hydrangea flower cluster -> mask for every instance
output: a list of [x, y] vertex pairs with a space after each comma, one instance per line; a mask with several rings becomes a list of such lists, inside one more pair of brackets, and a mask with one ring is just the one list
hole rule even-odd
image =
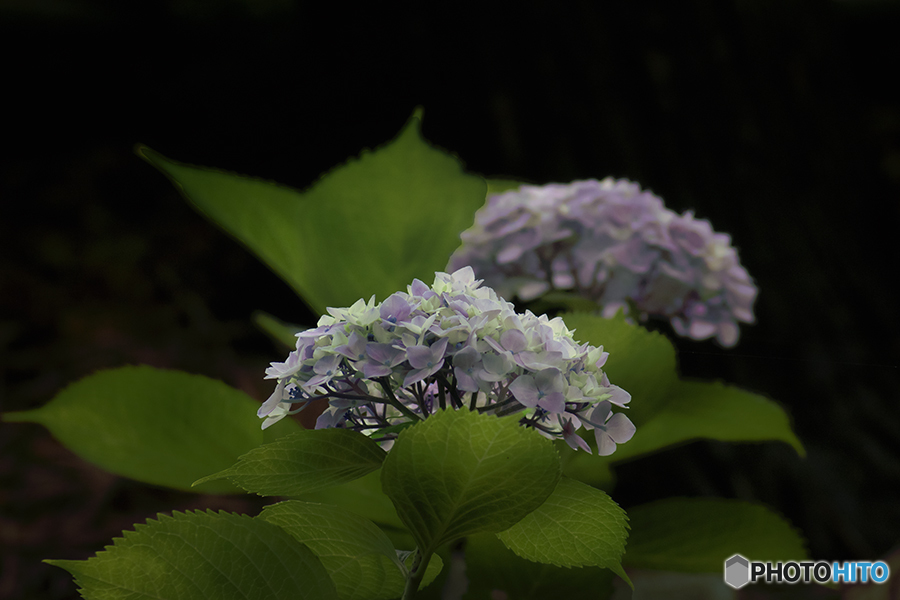
[[676, 332], [698, 340], [715, 336], [724, 347], [736, 344], [739, 333], [737, 322], [753, 323], [752, 307], [758, 291], [740, 261], [728, 235], [714, 232], [708, 220], [695, 219], [691, 210], [681, 215], [665, 208], [661, 199], [630, 181], [608, 178], [542, 186], [526, 186], [490, 197], [476, 215], [474, 226], [460, 235], [463, 243], [450, 259], [449, 271], [468, 265], [501, 296], [529, 301], [551, 290], [571, 290], [601, 306], [603, 315], [609, 317], [623, 308], [628, 316], [644, 320], [650, 315], [668, 318]]
[[360, 300], [349, 308], [329, 309], [316, 328], [297, 334], [296, 348], [283, 363], [272, 363], [265, 376], [277, 380], [275, 392], [258, 410], [264, 429], [284, 417], [304, 409], [313, 399], [328, 398], [328, 406], [318, 419], [315, 428], [340, 427], [361, 431], [388, 448], [400, 429], [444, 408], [477, 410], [501, 416], [515, 415], [524, 426], [535, 428], [547, 437], [564, 439], [573, 449], [592, 450], [576, 432], [581, 428], [594, 431], [600, 456], [612, 454], [618, 444], [630, 440], [636, 428], [623, 413], [612, 413], [612, 406], [626, 407], [631, 394], [610, 383], [602, 368], [609, 354], [601, 348], [577, 343], [561, 319], [516, 313], [514, 306], [475, 279], [471, 266], [452, 273], [437, 273], [432, 287], [417, 279], [403, 292], [394, 293], [380, 304]]

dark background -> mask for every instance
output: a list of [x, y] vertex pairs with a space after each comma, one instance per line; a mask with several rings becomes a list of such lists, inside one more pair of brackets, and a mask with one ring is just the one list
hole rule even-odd
[[[284, 353], [253, 328], [248, 317], [257, 307], [294, 322], [314, 321], [291, 291], [245, 250], [189, 208], [165, 179], [131, 152], [139, 142], [177, 160], [261, 176], [303, 189], [325, 170], [394, 136], [417, 105], [425, 106], [424, 135], [434, 143], [457, 153], [473, 172], [544, 182], [611, 176], [632, 178], [661, 196], [677, 212], [689, 209], [730, 235], [760, 289], [755, 326], [744, 326], [736, 349], [676, 339], [682, 374], [722, 379], [779, 400], [789, 412], [810, 454], [802, 461], [786, 445], [698, 443], [620, 467], [616, 499], [625, 507], [668, 495], [713, 495], [765, 502], [788, 516], [805, 533], [814, 559], [875, 559], [900, 545], [900, 389], [896, 231], [900, 222], [900, 101], [894, 89], [900, 66], [898, 5], [886, 2], [789, 0], [717, 2], [568, 3], [565, 8], [522, 2], [504, 11], [469, 11], [442, 4], [426, 9], [324, 9], [294, 0], [36, 3], [0, 1], [1, 96], [5, 102], [0, 158], [0, 410], [19, 410], [42, 405], [67, 384], [101, 368], [142, 363], [216, 376], [262, 400], [271, 392], [261, 378], [266, 364]], [[41, 558], [87, 558], [126, 528], [162, 510], [208, 507], [255, 512], [259, 500], [183, 495], [115, 478], [73, 457], [37, 425], [0, 424], [0, 598], [73, 598], [76, 590], [66, 572], [38, 563]]]

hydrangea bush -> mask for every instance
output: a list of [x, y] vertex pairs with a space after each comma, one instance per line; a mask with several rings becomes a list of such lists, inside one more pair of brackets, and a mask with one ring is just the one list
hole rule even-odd
[[652, 315], [669, 319], [676, 333], [700, 340], [714, 336], [724, 346], [733, 346], [739, 338], [738, 322], [752, 323], [757, 289], [741, 263], [728, 235], [714, 232], [708, 220], [696, 219], [691, 211], [679, 215], [666, 208], [659, 197], [628, 180], [608, 178], [542, 186], [528, 185], [489, 197], [485, 206], [477, 212], [474, 226], [461, 234], [462, 246], [450, 257], [449, 270], [470, 264], [484, 281], [504, 297], [530, 301], [552, 290], [571, 291], [598, 304], [607, 318], [621, 309], [641, 321]]
[[318, 418], [315, 428], [340, 427], [360, 431], [389, 445], [398, 434], [399, 425], [415, 423], [443, 408], [465, 408], [499, 416], [517, 416], [522, 425], [536, 429], [546, 436], [562, 438], [571, 448], [591, 449], [576, 432], [581, 427], [594, 430], [599, 455], [609, 455], [632, 437], [635, 427], [624, 413], [612, 414], [612, 404], [623, 408], [631, 400], [629, 393], [610, 383], [602, 368], [609, 354], [604, 349], [577, 343], [561, 318], [515, 313], [515, 307], [475, 279], [471, 266], [450, 274], [438, 272], [431, 287], [417, 279], [403, 292], [394, 293], [381, 303], [359, 301], [349, 308], [329, 308], [316, 327], [298, 334], [296, 348], [282, 363], [272, 363], [266, 377], [278, 380], [274, 394], [258, 409], [265, 428], [289, 414], [303, 410], [313, 399], [327, 398], [329, 406]]
[[[613, 573], [630, 586], [626, 568], [721, 572], [723, 559], [746, 547], [749, 557], [805, 559], [802, 540], [786, 520], [761, 506], [720, 499], [664, 499], [623, 511], [607, 493], [614, 485], [610, 465], [700, 438], [732, 442], [780, 440], [803, 452], [783, 409], [767, 398], [718, 382], [680, 381], [670, 340], [635, 324], [583, 311], [556, 318], [516, 311], [502, 296], [530, 299], [550, 288], [588, 293], [609, 311], [625, 302], [634, 317], [643, 311], [667, 315], [693, 336], [716, 334], [724, 344], [737, 338], [733, 320], [748, 320], [755, 291], [724, 236], [713, 233], [707, 222], [666, 212], [659, 200], [631, 184], [610, 181], [530, 188], [492, 198], [468, 233], [449, 273], [438, 272], [431, 287], [417, 279], [442, 269], [487, 193], [485, 179], [465, 172], [456, 158], [425, 143], [416, 114], [393, 142], [331, 171], [303, 193], [259, 179], [178, 163], [141, 147], [138, 153], [168, 176], [196, 208], [250, 248], [317, 312], [324, 315], [315, 328], [265, 326], [293, 351], [266, 371], [276, 390], [263, 404], [239, 390], [205, 377], [143, 365], [101, 370], [69, 386], [43, 407], [3, 415], [4, 420], [40, 422], [71, 451], [113, 473], [157, 486], [214, 494], [247, 492], [284, 499], [254, 516], [196, 511], [157, 514], [87, 560], [47, 560], [71, 573], [85, 599], [307, 598], [311, 600], [459, 599], [461, 583], [468, 597], [612, 597]], [[323, 408], [314, 429], [303, 429], [290, 413]], [[599, 457], [567, 449], [594, 450], [580, 430], [593, 431]]]

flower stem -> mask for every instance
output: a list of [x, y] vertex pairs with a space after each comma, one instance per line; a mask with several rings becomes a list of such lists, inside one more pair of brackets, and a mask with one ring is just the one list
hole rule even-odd
[[438, 379], [439, 397], [439, 405], [441, 410], [446, 410], [445, 388], [444, 379]]
[[423, 418], [411, 411], [399, 401], [395, 398], [393, 391], [390, 386], [389, 380], [385, 377], [377, 379], [387, 396], [386, 400], [389, 403], [407, 417], [414, 421], [423, 420]]
[[439, 372], [436, 376], [438, 380], [451, 395], [451, 400], [453, 404], [455, 409], [462, 407], [462, 402], [459, 396], [455, 385], [451, 385], [443, 374]]
[[[500, 409], [508, 406], [516, 401], [515, 397], [509, 395], [505, 400], [492, 404], [476, 408], [479, 413], [491, 411], [496, 411], [496, 414], [500, 415]], [[511, 412], [515, 412], [515, 410], [519, 410], [519, 407], [515, 407], [517, 408]]]
[[413, 600], [417, 592], [425, 573], [431, 557], [431, 552], [425, 555], [421, 550], [417, 549], [408, 576], [403, 595], [401, 600]]

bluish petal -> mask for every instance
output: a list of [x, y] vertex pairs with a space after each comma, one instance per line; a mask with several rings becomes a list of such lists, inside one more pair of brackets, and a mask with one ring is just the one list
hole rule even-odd
[[560, 392], [555, 392], [546, 395], [538, 401], [537, 405], [551, 413], [561, 413], [565, 411], [565, 396]]
[[614, 453], [616, 449], [616, 443], [606, 432], [600, 429], [595, 429], [595, 438], [597, 443], [599, 456], [608, 456]]
[[261, 418], [269, 415], [282, 400], [286, 383], [286, 380], [279, 380], [274, 391], [270, 396], [260, 407], [257, 414]]
[[564, 383], [559, 369], [555, 368], [546, 368], [537, 373], [533, 379], [537, 388], [547, 394], [561, 392], [564, 388]]
[[428, 367], [428, 363], [432, 362], [433, 354], [431, 348], [424, 346], [413, 346], [406, 349], [408, 359], [411, 366], [416, 369], [423, 369]]
[[524, 406], [531, 408], [537, 405], [539, 397], [538, 391], [535, 385], [534, 380], [530, 375], [521, 375], [514, 380], [509, 386], [509, 392]]
[[625, 414], [621, 413], [617, 413], [612, 416], [608, 422], [606, 428], [607, 433], [613, 441], [619, 444], [629, 441], [633, 436], [636, 430], [635, 426]]
[[527, 340], [523, 332], [517, 329], [512, 329], [502, 332], [500, 342], [504, 349], [514, 353], [521, 352], [527, 348]]

